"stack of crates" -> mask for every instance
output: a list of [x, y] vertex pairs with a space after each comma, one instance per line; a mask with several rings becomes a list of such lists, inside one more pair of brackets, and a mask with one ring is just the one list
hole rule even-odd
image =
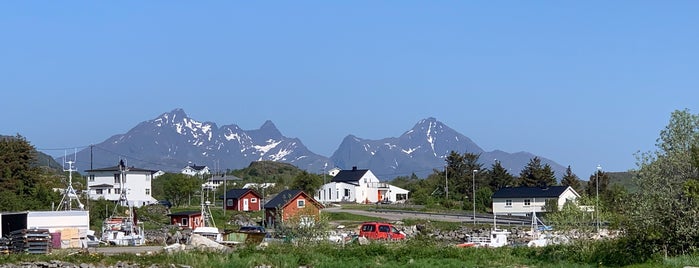
[[0, 255], [5, 255], [10, 253], [10, 241], [9, 239], [4, 237], [0, 237]]
[[10, 234], [10, 247], [13, 253], [45, 254], [50, 253], [51, 243], [51, 236], [49, 233], [48, 229], [22, 229], [20, 230], [12, 231]]

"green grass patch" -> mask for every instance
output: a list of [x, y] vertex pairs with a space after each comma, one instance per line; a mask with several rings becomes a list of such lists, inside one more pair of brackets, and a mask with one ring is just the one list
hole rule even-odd
[[86, 263], [95, 265], [112, 266], [119, 262], [138, 264], [142, 267], [152, 266], [183, 265], [194, 267], [253, 267], [257, 266], [290, 267], [306, 266], [311, 267], [644, 267], [674, 267], [695, 266], [699, 261], [699, 255], [689, 255], [667, 258], [657, 257], [643, 259], [633, 256], [634, 252], [625, 248], [624, 244], [616, 241], [582, 242], [564, 246], [555, 246], [543, 248], [510, 247], [496, 248], [460, 248], [442, 245], [425, 237], [419, 237], [402, 242], [374, 242], [367, 245], [350, 244], [343, 246], [323, 242], [315, 243], [311, 242], [297, 245], [286, 243], [273, 244], [263, 249], [252, 247], [244, 247], [227, 254], [211, 252], [183, 252], [171, 254], [162, 253], [151, 255], [121, 255], [107, 256], [83, 253], [71, 254], [61, 251], [56, 251], [49, 255], [35, 255], [13, 254], [0, 258], [0, 264], [29, 262], [59, 260], [76, 264]]

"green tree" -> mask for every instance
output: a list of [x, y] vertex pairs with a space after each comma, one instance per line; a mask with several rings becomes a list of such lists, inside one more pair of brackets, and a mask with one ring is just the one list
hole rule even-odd
[[573, 173], [571, 168], [570, 165], [567, 168], [565, 173], [561, 181], [561, 185], [564, 186], [569, 186], [574, 189], [577, 193], [582, 193], [583, 189], [583, 188], [577, 175]]
[[490, 170], [489, 175], [490, 178], [489, 185], [490, 188], [493, 192], [498, 190], [503, 187], [514, 186], [514, 177], [501, 165], [499, 161], [495, 161]]
[[[199, 178], [182, 174], [167, 173], [159, 177], [158, 180], [162, 180], [164, 196], [164, 198], [170, 201], [175, 206], [179, 206], [185, 204], [189, 204], [189, 202], [201, 189], [201, 184], [203, 183]], [[199, 202], [199, 198], [195, 198], [197, 205]]]
[[448, 196], [452, 199], [461, 199], [470, 187], [467, 187], [465, 181], [467, 173], [467, 167], [465, 164], [464, 156], [455, 151], [451, 151], [449, 155], [445, 158], [446, 164], [446, 168], [445, 172], [440, 172], [440, 177], [446, 181], [448, 192]]
[[540, 158], [534, 156], [520, 173], [519, 178], [519, 186], [534, 187], [541, 187], [545, 186], [556, 185], [556, 180], [555, 175], [550, 166], [546, 164], [542, 166]]
[[[588, 183], [585, 192], [588, 196], [595, 197], [598, 195], [602, 198], [606, 195], [609, 185], [609, 177], [607, 173], [599, 170], [594, 173], [594, 174], [590, 175]], [[599, 183], [599, 189], [597, 187]]]
[[4, 137], [0, 138], [0, 188], [10, 191], [22, 198], [24, 198], [28, 195], [35, 184], [40, 171], [38, 168], [32, 165], [36, 158], [36, 149], [23, 137], [18, 135], [14, 137]]
[[298, 189], [304, 191], [307, 195], [313, 196], [318, 189], [322, 186], [322, 176], [320, 175], [308, 173], [307, 171], [303, 171], [295, 176], [292, 181], [291, 189]]
[[656, 142], [657, 149], [654, 151], [637, 154], [638, 169], [635, 173], [635, 179], [639, 189], [631, 198], [626, 231], [629, 241], [630, 249], [635, 251], [639, 257], [648, 256], [657, 253], [672, 255], [684, 254], [695, 251], [699, 246], [699, 228], [695, 227], [699, 219], [699, 203], [696, 198], [697, 187], [695, 181], [698, 177], [699, 166], [695, 160], [697, 155], [693, 153], [699, 145], [699, 116], [692, 114], [687, 110], [673, 112], [668, 124], [661, 132]]
[[35, 165], [37, 154], [36, 149], [23, 137], [19, 135], [12, 137], [0, 137], [0, 209], [7, 211], [14, 211], [34, 209], [46, 209], [50, 208], [52, 203], [57, 204], [60, 200], [60, 194], [51, 190], [52, 188], [65, 186], [58, 181], [57, 177], [52, 174], [47, 170], [43, 170]]

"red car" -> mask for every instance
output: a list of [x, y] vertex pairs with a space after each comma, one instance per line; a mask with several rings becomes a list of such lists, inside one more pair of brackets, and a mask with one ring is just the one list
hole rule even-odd
[[365, 237], [368, 239], [377, 240], [381, 239], [386, 240], [402, 240], [406, 238], [405, 234], [399, 231], [392, 225], [388, 223], [378, 222], [366, 222], [361, 225], [359, 235], [361, 237]]

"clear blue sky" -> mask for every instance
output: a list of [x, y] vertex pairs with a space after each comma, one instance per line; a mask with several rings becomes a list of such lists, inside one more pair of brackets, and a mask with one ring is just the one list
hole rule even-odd
[[[600, 165], [607, 171], [623, 171], [635, 167], [634, 152], [653, 150], [655, 141], [673, 110], [687, 108], [699, 114], [699, 1], [538, 1], [291, 1], [277, 2], [239, 1], [202, 2], [180, 1], [16, 1], [0, 3], [0, 111], [3, 115], [0, 134], [21, 134], [39, 149], [70, 148], [97, 143], [175, 108], [182, 108], [194, 119], [255, 129], [271, 119], [286, 137], [299, 137], [310, 150], [329, 157], [347, 134], [369, 139], [399, 136], [422, 118], [434, 117], [470, 138], [486, 150], [528, 151], [570, 166], [584, 180]], [[60, 156], [64, 150], [45, 151]]]

